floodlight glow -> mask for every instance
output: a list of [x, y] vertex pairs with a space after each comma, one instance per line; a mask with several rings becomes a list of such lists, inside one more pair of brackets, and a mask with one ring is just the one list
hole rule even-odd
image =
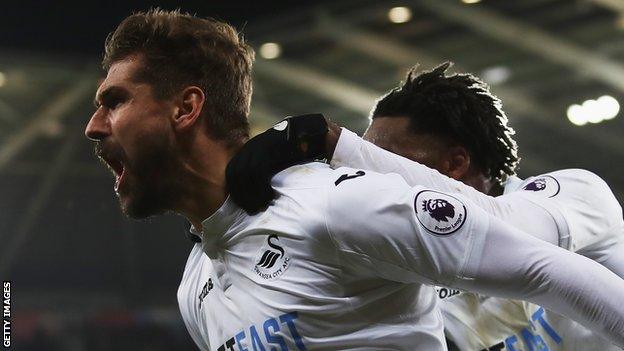
[[463, 3], [468, 4], [473, 4], [481, 2], [481, 0], [462, 0]]
[[390, 9], [388, 13], [388, 17], [391, 22], [396, 23], [404, 23], [409, 21], [412, 17], [412, 12], [409, 8], [405, 7], [395, 7], [391, 9]]
[[619, 102], [614, 98], [608, 95], [604, 95], [597, 99], [589, 99], [585, 101], [580, 105], [576, 104], [570, 106], [567, 111], [567, 116], [571, 123], [580, 126], [590, 123], [598, 123], [615, 118], [618, 115], [620, 108]]
[[601, 105], [601, 109], [603, 112], [603, 117], [606, 121], [614, 118], [618, 115], [620, 108], [618, 101], [614, 98], [608, 95], [604, 95], [597, 99], [597, 102]]
[[574, 125], [580, 126], [585, 125], [587, 122], [586, 116], [585, 118], [584, 113], [582, 106], [578, 105], [579, 104], [574, 104], [569, 107], [567, 111], [567, 116], [571, 123], [576, 124]]
[[6, 75], [2, 72], [0, 72], [0, 87], [4, 86], [6, 84], [7, 78], [6, 80]]
[[267, 42], [269, 43], [265, 43], [260, 46], [259, 52], [262, 57], [266, 59], [273, 59], [278, 58], [281, 54], [281, 47], [279, 44], [271, 42]]
[[481, 76], [487, 83], [492, 84], [500, 84], [505, 82], [509, 79], [511, 75], [511, 71], [508, 67], [504, 66], [494, 66], [486, 69], [482, 72]]
[[600, 108], [600, 104], [596, 100], [590, 99], [583, 102], [582, 107], [584, 111], [585, 116], [588, 122], [593, 123], [598, 123], [602, 122], [603, 118]]

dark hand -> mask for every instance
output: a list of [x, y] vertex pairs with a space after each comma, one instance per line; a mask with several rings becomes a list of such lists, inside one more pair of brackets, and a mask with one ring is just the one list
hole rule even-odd
[[285, 118], [273, 127], [249, 140], [243, 147], [230, 161], [226, 169], [226, 180], [229, 193], [235, 203], [249, 213], [252, 214], [265, 209], [275, 196], [274, 191], [271, 187], [271, 180], [274, 175], [291, 166], [319, 159], [327, 158], [326, 146], [327, 122], [322, 114], [309, 114]]

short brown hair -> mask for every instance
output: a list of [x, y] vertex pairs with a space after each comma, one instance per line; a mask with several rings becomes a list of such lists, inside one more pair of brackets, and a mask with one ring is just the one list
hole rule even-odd
[[204, 118], [208, 118], [209, 132], [213, 137], [235, 143], [246, 140], [249, 135], [249, 127], [248, 118], [252, 93], [251, 68], [254, 58], [254, 51], [231, 25], [209, 18], [200, 18], [178, 10], [170, 11], [152, 9], [148, 11], [136, 13], [123, 20], [116, 29], [106, 38], [103, 68], [107, 71], [113, 63], [135, 54], [141, 54], [146, 62], [145, 66], [134, 79], [152, 85], [156, 98], [161, 99], [168, 98], [185, 86], [196, 85], [205, 91], [206, 101], [204, 105]]

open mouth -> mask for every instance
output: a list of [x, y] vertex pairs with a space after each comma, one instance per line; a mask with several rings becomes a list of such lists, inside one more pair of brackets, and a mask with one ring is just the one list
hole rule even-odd
[[123, 165], [124, 164], [119, 161], [113, 161], [111, 165], [109, 166], [112, 168], [116, 178], [114, 189], [117, 193], [119, 190], [121, 183], [123, 179], [125, 169]]
[[118, 193], [123, 180], [125, 172], [124, 173], [125, 168], [124, 164], [117, 158], [112, 155], [105, 153], [98, 155], [104, 162], [114, 175], [116, 180], [115, 183], [114, 190]]

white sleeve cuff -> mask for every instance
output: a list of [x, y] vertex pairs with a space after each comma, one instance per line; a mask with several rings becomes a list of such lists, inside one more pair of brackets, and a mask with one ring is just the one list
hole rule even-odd
[[360, 148], [360, 141], [362, 140], [358, 135], [351, 131], [345, 128], [341, 128], [341, 133], [332, 158], [330, 162], [330, 167], [335, 168], [346, 166], [353, 164], [354, 157], [353, 156]]

